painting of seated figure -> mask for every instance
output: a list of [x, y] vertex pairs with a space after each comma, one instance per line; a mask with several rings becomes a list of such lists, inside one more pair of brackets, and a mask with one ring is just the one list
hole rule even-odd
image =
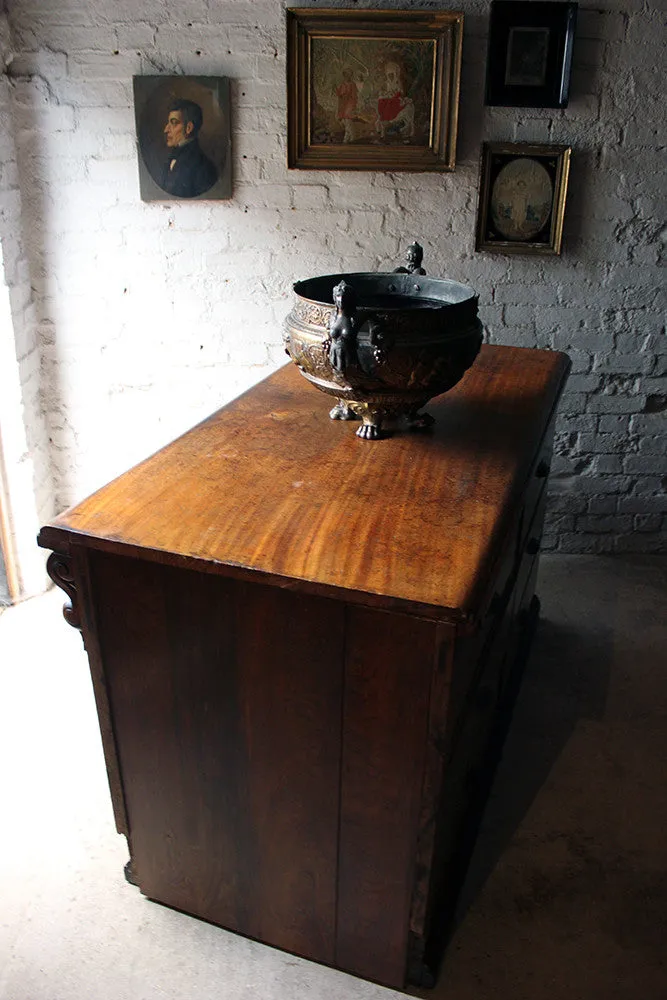
[[434, 42], [427, 40], [406, 41], [399, 46], [388, 40], [316, 39], [312, 47], [312, 65], [311, 134], [315, 143], [358, 143], [422, 145], [428, 143], [431, 124], [431, 94], [434, 66]]
[[359, 10], [300, 8], [287, 10], [288, 167], [292, 168], [416, 170], [453, 170], [455, 161], [463, 14], [452, 11]]

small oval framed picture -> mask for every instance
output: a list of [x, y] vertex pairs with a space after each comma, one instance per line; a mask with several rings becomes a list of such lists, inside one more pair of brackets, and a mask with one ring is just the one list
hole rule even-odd
[[481, 176], [477, 219], [476, 250], [509, 253], [560, 254], [571, 147], [559, 145], [546, 145], [487, 143], [482, 146]]
[[230, 115], [229, 80], [223, 77], [141, 76], [133, 79], [141, 199], [145, 201], [202, 200], [229, 199], [231, 194]]

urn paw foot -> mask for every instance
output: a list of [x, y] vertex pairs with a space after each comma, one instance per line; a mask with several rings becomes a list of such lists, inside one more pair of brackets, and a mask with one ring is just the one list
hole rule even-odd
[[330, 411], [329, 415], [332, 420], [351, 420], [358, 419], [357, 414], [344, 401], [340, 400]]
[[380, 424], [370, 423], [366, 423], [364, 422], [356, 431], [357, 436], [365, 440], [378, 440], [381, 436], [381, 428]]

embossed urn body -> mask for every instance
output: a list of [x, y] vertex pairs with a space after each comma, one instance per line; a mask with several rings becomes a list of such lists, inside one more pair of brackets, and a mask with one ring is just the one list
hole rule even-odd
[[453, 387], [475, 360], [482, 341], [482, 327], [477, 314], [478, 297], [471, 288], [451, 280], [426, 276], [421, 272], [421, 248], [414, 244], [420, 254], [407, 254], [408, 267], [392, 273], [357, 273], [317, 276], [294, 284], [296, 300], [285, 324], [284, 339], [286, 352], [309, 382], [338, 401], [329, 415], [334, 419], [362, 419], [357, 435], [369, 439], [377, 438], [388, 421], [403, 417], [411, 427], [424, 427], [433, 422], [431, 416], [418, 412], [429, 400]]

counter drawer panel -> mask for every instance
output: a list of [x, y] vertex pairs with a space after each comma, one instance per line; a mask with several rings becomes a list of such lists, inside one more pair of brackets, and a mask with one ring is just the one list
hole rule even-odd
[[546, 490], [546, 486], [552, 458], [553, 448], [553, 426], [550, 425], [537, 458], [534, 462], [524, 496], [523, 507], [522, 527], [520, 535], [520, 545], [522, 548], [526, 540], [538, 507]]

